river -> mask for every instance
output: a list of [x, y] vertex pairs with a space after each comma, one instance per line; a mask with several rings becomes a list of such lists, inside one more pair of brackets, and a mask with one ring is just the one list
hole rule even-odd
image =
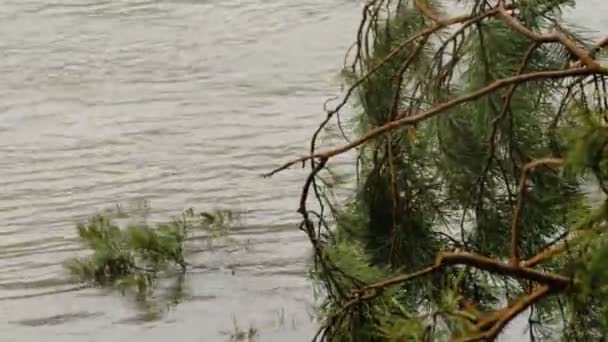
[[[312, 130], [323, 117], [322, 101], [340, 93], [337, 77], [343, 54], [353, 40], [360, 13], [360, 2], [351, 0], [3, 0], [0, 6], [0, 304], [0, 341], [147, 341], [225, 341], [235, 319], [241, 327], [256, 326], [263, 341], [305, 341], [311, 337], [315, 325], [309, 317], [312, 296], [305, 265], [309, 246], [303, 234], [295, 228], [297, 199], [306, 171], [295, 169], [265, 180], [259, 176], [293, 155], [303, 153]], [[74, 226], [92, 213], [117, 203], [125, 203], [149, 200], [153, 218], [168, 218], [191, 206], [200, 210], [218, 207], [244, 210], [243, 221], [232, 234], [238, 241], [245, 242], [248, 248], [224, 248], [192, 254], [194, 267], [187, 275], [189, 295], [160, 321], [141, 321], [133, 307], [123, 298], [92, 289], [70, 291], [73, 285], [66, 282], [61, 262], [81, 251]], [[574, 18], [597, 29], [608, 28], [608, 17], [597, 14], [608, 10], [603, 0], [583, 1]]]

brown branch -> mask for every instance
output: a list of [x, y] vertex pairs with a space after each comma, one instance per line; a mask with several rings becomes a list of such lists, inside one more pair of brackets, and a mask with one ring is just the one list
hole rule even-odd
[[[451, 78], [454, 68], [453, 68], [460, 59], [458, 51], [459, 52], [465, 42], [464, 33], [471, 25], [475, 24], [489, 16], [490, 13], [486, 12], [482, 12], [482, 13], [465, 22], [449, 36], [437, 49], [433, 57], [434, 63], [438, 67], [437, 74], [439, 75], [437, 85], [438, 86], [445, 80]], [[453, 45], [453, 50], [451, 53], [452, 58], [444, 65], [442, 61], [443, 54], [444, 54], [447, 47], [452, 41]], [[456, 43], [459, 36], [463, 36], [458, 45]], [[433, 68], [431, 68], [427, 74], [429, 78]], [[445, 68], [444, 72], [440, 71]], [[416, 93], [413, 91], [412, 96]], [[446, 83], [450, 83], [447, 80]]]
[[373, 2], [370, 2], [363, 7], [362, 12], [362, 18], [359, 25], [357, 32], [357, 38], [355, 44], [357, 46], [356, 53], [352, 66], [353, 71], [354, 70], [358, 61], [362, 59], [361, 53], [362, 49], [363, 31], [365, 24], [367, 21], [367, 14], [368, 10], [373, 4]]
[[544, 166], [552, 167], [561, 165], [563, 161], [562, 159], [554, 158], [543, 158], [527, 163], [524, 167], [522, 171], [518, 187], [517, 195], [517, 200], [512, 217], [511, 238], [512, 236], [511, 245], [511, 265], [514, 267], [518, 267], [520, 258], [519, 247], [519, 243], [521, 231], [519, 223], [523, 206], [524, 198], [527, 188], [527, 181], [530, 173], [534, 171], [537, 167]]
[[[319, 331], [327, 329], [343, 315], [355, 305], [378, 297], [384, 289], [396, 285], [402, 284], [438, 271], [447, 266], [464, 265], [469, 266], [492, 273], [533, 281], [543, 284], [542, 288], [550, 289], [556, 291], [569, 287], [573, 281], [569, 278], [553, 273], [545, 273], [525, 267], [515, 267], [509, 264], [504, 264], [482, 255], [464, 252], [440, 252], [434, 265], [414, 272], [385, 279], [369, 285], [353, 293], [350, 300], [346, 301]], [[478, 328], [484, 329], [493, 324], [493, 328], [484, 334], [489, 334], [496, 330], [498, 332], [514, 317], [530, 305], [544, 297], [545, 293], [540, 294], [536, 292], [509, 307], [494, 314], [490, 319], [482, 321], [478, 324]]]
[[413, 61], [419, 54], [422, 49], [428, 41], [430, 35], [424, 35], [420, 41], [401, 66], [397, 72], [397, 77], [395, 89], [392, 100], [391, 109], [390, 107], [389, 117], [388, 121], [393, 121], [396, 117], [398, 111], [398, 107], [399, 99], [401, 92], [400, 92], [403, 81], [403, 76], [408, 67], [410, 66]]
[[560, 43], [565, 47], [585, 65], [591, 69], [599, 69], [600, 65], [594, 60], [590, 54], [583, 49], [577, 46], [575, 42], [568, 38], [564, 33], [556, 31], [550, 34], [540, 34], [529, 29], [516, 19], [509, 14], [505, 6], [504, 0], [500, 0], [498, 6], [498, 11], [500, 15], [511, 28], [533, 41], [539, 43]]
[[391, 239], [389, 253], [389, 261], [391, 265], [393, 264], [394, 252], [395, 248], [397, 244], [397, 229], [398, 231], [397, 222], [398, 196], [397, 191], [397, 183], [393, 152], [392, 141], [390, 133], [387, 138], [386, 147], [388, 155], [389, 171], [390, 175], [391, 189], [391, 202], [392, 206], [391, 211], [392, 226]]
[[498, 274], [511, 277], [530, 280], [550, 286], [553, 288], [563, 288], [568, 287], [571, 283], [571, 279], [557, 274], [541, 272], [533, 269], [501, 263], [493, 259], [477, 254], [462, 252], [444, 252], [439, 254], [436, 264], [447, 266], [448, 265], [465, 265], [469, 266], [492, 273]]
[[[390, 246], [389, 257], [391, 264], [394, 256], [394, 250], [397, 240], [397, 220], [396, 215], [398, 206], [397, 195], [397, 186], [396, 175], [392, 150], [393, 148], [391, 134], [388, 134], [386, 146], [388, 154], [388, 158], [391, 186], [392, 208], [392, 214], [393, 228]], [[399, 97], [400, 97], [404, 73], [423, 48], [428, 40], [429, 35], [425, 35], [403, 63], [397, 72], [397, 79], [395, 83], [395, 87], [390, 110], [386, 123], [394, 120], [398, 110]]]
[[[364, 82], [382, 67], [395, 57], [409, 44], [422, 37], [427, 37], [440, 30], [449, 26], [473, 19], [480, 20], [483, 18], [497, 13], [496, 9], [476, 16], [466, 15], [455, 17], [438, 22], [426, 29], [415, 34], [399, 44], [399, 45], [392, 50], [378, 63], [374, 65], [362, 76], [358, 79], [350, 86], [341, 102], [336, 107], [336, 108], [328, 112], [328, 116], [332, 116], [340, 110], [346, 103], [356, 88]], [[367, 9], [363, 11], [366, 13]]]
[[407, 282], [420, 277], [427, 275], [436, 271], [440, 269], [444, 265], [437, 263], [434, 265], [415, 272], [397, 276], [386, 279], [372, 284], [364, 288], [363, 291], [367, 292], [367, 291], [380, 289], [403, 283]]
[[[549, 246], [528, 259], [522, 262], [522, 267], [534, 267], [542, 263], [550, 260], [559, 255], [566, 250], [574, 247], [583, 242], [588, 241], [595, 235], [599, 235], [606, 231], [604, 224], [599, 226], [580, 232], [577, 236], [564, 241], [558, 245]], [[577, 231], [583, 227], [580, 226], [569, 229], [572, 231]]]
[[424, 16], [430, 19], [435, 22], [440, 22], [441, 20], [439, 17], [432, 13], [432, 11], [420, 0], [415, 0], [415, 4], [416, 6]]
[[[457, 16], [438, 21], [430, 27], [415, 34], [401, 43], [396, 47], [381, 61], [369, 69], [366, 74], [361, 77], [351, 85], [343, 99], [334, 110], [328, 112], [326, 118], [321, 126], [322, 127], [344, 106], [356, 88], [359, 86], [393, 58], [406, 46], [417, 39], [425, 36], [427, 37], [444, 28], [457, 24], [464, 23], [464, 26], [468, 26], [473, 23], [484, 19], [491, 16], [497, 15], [498, 11], [498, 7], [493, 7], [486, 11], [481, 13]], [[320, 157], [320, 153], [314, 153], [309, 156], [305, 156], [289, 162], [278, 168], [261, 176], [266, 177], [270, 177], [277, 173], [289, 168], [298, 163], [302, 163]], [[516, 6], [506, 6], [508, 10]]]
[[557, 255], [561, 253], [566, 249], [566, 245], [562, 244], [557, 246], [546, 249], [532, 257], [522, 262], [522, 267], [534, 267], [542, 263], [551, 259]]
[[[388, 133], [387, 146], [393, 194], [393, 214], [396, 206], [395, 175], [390, 132], [445, 113], [452, 108], [488, 95], [507, 87], [500, 113], [495, 108], [496, 118], [494, 124], [498, 126], [498, 121], [509, 111], [509, 104], [518, 85], [534, 80], [561, 79], [572, 77], [584, 78], [590, 75], [608, 75], [608, 69], [594, 60], [595, 54], [608, 45], [608, 37], [599, 42], [593, 50], [587, 51], [557, 27], [554, 32], [543, 34], [531, 30], [522, 24], [510, 11], [516, 5], [506, 5], [506, 0], [498, 0], [497, 7], [491, 7], [486, 1], [487, 10], [443, 20], [433, 13], [422, 0], [414, 0], [415, 5], [426, 18], [430, 19], [431, 25], [402, 42], [379, 63], [365, 68], [359, 59], [362, 76], [354, 82], [341, 102], [333, 111], [327, 112], [327, 117], [321, 128], [345, 105], [354, 91], [385, 64], [396, 57], [407, 46], [418, 40], [418, 45], [398, 70], [400, 79], [429, 37], [444, 28], [456, 24], [468, 25], [478, 23], [484, 18], [499, 15], [509, 27], [532, 41], [533, 43], [516, 75], [497, 80], [476, 90], [447, 101], [439, 103], [425, 111], [420, 111], [420, 105], [398, 114], [399, 86], [395, 91], [394, 103], [388, 115], [388, 120], [381, 126], [373, 128], [356, 140], [343, 145], [318, 152], [314, 151], [316, 133], [309, 155], [292, 160], [264, 176], [269, 177], [296, 164], [310, 161], [313, 169], [302, 192], [300, 210], [317, 256], [322, 258], [321, 263], [331, 261], [324, 258], [324, 246], [314, 234], [314, 225], [308, 218], [306, 205], [309, 189], [317, 174], [331, 158], [357, 148], [376, 138]], [[318, 331], [331, 334], [332, 328], [343, 323], [346, 316], [364, 301], [376, 298], [388, 287], [405, 283], [441, 270], [447, 266], [466, 265], [486, 272], [539, 283], [539, 287], [506, 307], [495, 312], [485, 319], [476, 322], [479, 334], [462, 340], [469, 341], [484, 339], [494, 339], [511, 320], [528, 308], [552, 293], [561, 291], [571, 285], [572, 278], [553, 273], [530, 268], [563, 252], [563, 246], [545, 246], [543, 250], [531, 258], [520, 263], [521, 220], [529, 175], [538, 167], [561, 165], [562, 159], [544, 158], [525, 164], [520, 176], [511, 225], [511, 259], [504, 262], [474, 253], [462, 252], [438, 252], [434, 265], [414, 272], [385, 279], [369, 285], [355, 284], [357, 289], [350, 296], [341, 294], [332, 298], [337, 303], [337, 310]], [[571, 54], [573, 59], [561, 69], [522, 73], [534, 49], [544, 43], [559, 43]], [[372, 25], [377, 28], [377, 10], [368, 25], [368, 33]], [[358, 41], [361, 50], [361, 34], [366, 20], [361, 25]], [[493, 127], [492, 142], [498, 128]], [[439, 66], [438, 70], [442, 71], [442, 62], [439, 56]], [[446, 66], [448, 72], [455, 67], [450, 64]], [[453, 56], [453, 64], [457, 64], [458, 58]], [[577, 59], [579, 63], [577, 67], [571, 67]], [[328, 273], [328, 266], [323, 265]], [[455, 37], [454, 46], [458, 43]], [[382, 0], [377, 9], [383, 4]]]
[[381, 294], [380, 290], [393, 285], [403, 283], [432, 273], [437, 270], [440, 266], [434, 266], [411, 273], [391, 278], [374, 284], [356, 292], [351, 299], [344, 303], [337, 312], [332, 315], [327, 321], [318, 331], [313, 341], [315, 341], [317, 336], [323, 331], [329, 328], [333, 323], [339, 319], [339, 317], [347, 313], [350, 308], [357, 304], [367, 300], [371, 300]]
[[425, 112], [419, 113], [415, 115], [407, 116], [370, 130], [364, 135], [348, 144], [336, 148], [330, 149], [306, 156], [301, 157], [286, 163], [280, 167], [264, 175], [265, 177], [269, 177], [298, 163], [302, 163], [312, 159], [321, 158], [325, 158], [329, 159], [337, 155], [344, 153], [357, 147], [387, 132], [425, 120], [435, 116], [452, 108], [463, 103], [478, 99], [494, 91], [513, 84], [542, 79], [559, 79], [573, 76], [590, 75], [596, 73], [600, 73], [608, 75], [608, 70], [593, 70], [586, 68], [571, 68], [573, 69], [541, 71], [527, 73], [497, 80], [490, 84], [477, 90], [440, 104]]
[[521, 298], [506, 308], [499, 311], [489, 319], [478, 323], [477, 327], [482, 329], [487, 326], [491, 325], [490, 329], [482, 333], [472, 336], [459, 339], [460, 342], [467, 342], [487, 340], [494, 340], [509, 322], [528, 308], [541, 300], [550, 294], [553, 290], [548, 286], [544, 285], [537, 288], [528, 295]]
[[[503, 102], [501, 110], [492, 122], [492, 127], [488, 141], [489, 150], [486, 162], [481, 174], [477, 181], [477, 184], [479, 188], [477, 206], [480, 206], [483, 196], [486, 178], [492, 164], [492, 160], [495, 158], [496, 142], [496, 138], [500, 122], [502, 121], [509, 111], [514, 94], [519, 84], [514, 84], [509, 87], [505, 96], [503, 96]], [[534, 52], [538, 47], [539, 43], [532, 43], [526, 52], [518, 69], [515, 75], [521, 75], [525, 70]], [[468, 210], [473, 192], [471, 192], [465, 204], [464, 211]], [[511, 190], [508, 181], [505, 176], [505, 183], [509, 196], [509, 200], [511, 200]], [[465, 216], [463, 214], [461, 222], [461, 226], [463, 225]]]
[[[322, 158], [312, 171], [308, 176], [302, 190], [300, 198], [300, 202], [298, 210], [303, 219], [302, 222], [303, 229], [307, 235], [314, 250], [315, 262], [321, 265], [323, 274], [327, 279], [330, 284], [334, 284], [339, 295], [344, 297], [344, 294], [341, 288], [330, 271], [330, 266], [320, 241], [316, 237], [314, 224], [309, 217], [309, 212], [307, 208], [306, 203], [310, 189], [318, 173], [325, 167], [327, 160]], [[333, 296], [331, 289], [328, 295]]]
[[[605, 49], [608, 45], [608, 36], [602, 39], [595, 44], [588, 53], [591, 58], [595, 59], [597, 55], [601, 50]], [[573, 65], [573, 67], [577, 67], [582, 65], [580, 59], [578, 62]]]
[[596, 43], [592, 49], [589, 53], [589, 55], [593, 58], [595, 58], [596, 54], [607, 47], [608, 45], [608, 36], [606, 37], [605, 37], [597, 43]]
[[[571, 285], [571, 279], [554, 273], [546, 273], [525, 267], [515, 267], [509, 264], [501, 263], [495, 260], [478, 254], [465, 252], [440, 252], [437, 257], [434, 265], [415, 272], [389, 278], [369, 285], [357, 292], [356, 297], [369, 299], [376, 296], [369, 297], [370, 294], [377, 294], [380, 289], [407, 282], [412, 280], [439, 270], [446, 266], [464, 265], [469, 266], [492, 273], [530, 280], [550, 286], [553, 288], [563, 288]], [[360, 295], [363, 293], [368, 295]]]

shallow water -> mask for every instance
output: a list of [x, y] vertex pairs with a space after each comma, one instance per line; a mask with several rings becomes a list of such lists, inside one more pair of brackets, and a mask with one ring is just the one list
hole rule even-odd
[[[295, 228], [297, 199], [305, 172], [295, 169], [268, 180], [258, 177], [292, 155], [304, 152], [309, 134], [323, 116], [322, 102], [339, 91], [336, 75], [360, 17], [360, 2], [349, 0], [311, 0], [289, 1], [267, 0], [4, 0], [0, 6], [0, 217], [0, 341], [110, 341], [220, 341], [226, 338], [221, 332], [231, 330], [233, 318], [245, 329], [250, 323], [259, 329], [263, 341], [306, 340], [313, 334], [308, 309], [312, 296], [304, 270], [308, 245], [303, 234]], [[161, 321], [143, 322], [135, 318], [136, 311], [122, 299], [93, 290], [70, 291], [72, 285], [66, 283], [60, 262], [80, 251], [75, 236], [74, 224], [100, 208], [141, 199], [149, 200], [156, 218], [167, 218], [190, 206], [201, 209], [219, 206], [246, 210], [243, 225], [233, 234], [240, 242], [250, 241], [247, 248], [227, 248], [193, 254], [192, 262], [196, 265], [188, 275], [189, 296]], [[585, 1], [576, 17], [579, 22], [597, 28], [608, 27], [607, 16], [598, 14], [607, 6], [602, 0]]]

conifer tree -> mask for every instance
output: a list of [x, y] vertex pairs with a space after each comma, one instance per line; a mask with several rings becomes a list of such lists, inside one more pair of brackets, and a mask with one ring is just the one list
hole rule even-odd
[[[323, 323], [314, 339], [333, 341], [478, 341], [495, 339], [516, 318], [527, 321], [530, 340], [603, 341], [608, 333], [608, 235], [608, 201], [602, 198], [608, 195], [608, 126], [605, 115], [608, 110], [608, 64], [601, 61], [608, 39], [591, 41], [561, 17], [565, 8], [576, 6], [573, 0], [371, 0], [365, 5], [352, 56], [343, 73], [349, 88], [342, 102], [329, 113], [313, 136], [310, 153], [275, 169], [269, 176], [298, 163], [309, 163], [312, 170], [304, 185], [299, 211], [303, 218], [302, 225], [314, 248], [313, 276], [326, 297], [321, 312]], [[334, 157], [356, 150], [356, 188], [346, 201], [331, 200], [331, 188], [323, 179]], [[350, 113], [357, 135], [336, 148], [317, 150], [317, 137], [332, 121]], [[587, 193], [602, 193], [600, 201]], [[308, 208], [315, 201], [321, 211]]]

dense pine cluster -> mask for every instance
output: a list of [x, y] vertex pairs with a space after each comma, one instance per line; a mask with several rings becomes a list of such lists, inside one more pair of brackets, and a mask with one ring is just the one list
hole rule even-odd
[[[574, 0], [487, 0], [449, 1], [427, 0], [375, 0], [367, 3], [350, 60], [343, 73], [350, 88], [344, 103], [328, 115], [321, 128], [338, 115], [351, 115], [357, 135], [336, 149], [316, 150], [314, 136], [312, 154], [285, 165], [309, 161], [313, 170], [305, 185], [300, 210], [304, 218], [302, 225], [315, 249], [314, 277], [326, 296], [322, 313], [324, 323], [315, 338], [336, 341], [391, 341], [492, 340], [515, 318], [528, 322], [530, 339], [581, 341], [599, 340], [608, 330], [608, 271], [607, 205], [602, 203], [606, 194], [608, 130], [604, 115], [608, 109], [607, 69], [602, 62], [602, 51], [608, 40], [590, 40], [562, 18], [563, 10], [576, 5]], [[334, 156], [353, 150], [357, 151], [357, 187], [347, 201], [329, 200], [331, 188], [318, 181]], [[306, 206], [314, 197], [325, 211], [320, 215]]]

